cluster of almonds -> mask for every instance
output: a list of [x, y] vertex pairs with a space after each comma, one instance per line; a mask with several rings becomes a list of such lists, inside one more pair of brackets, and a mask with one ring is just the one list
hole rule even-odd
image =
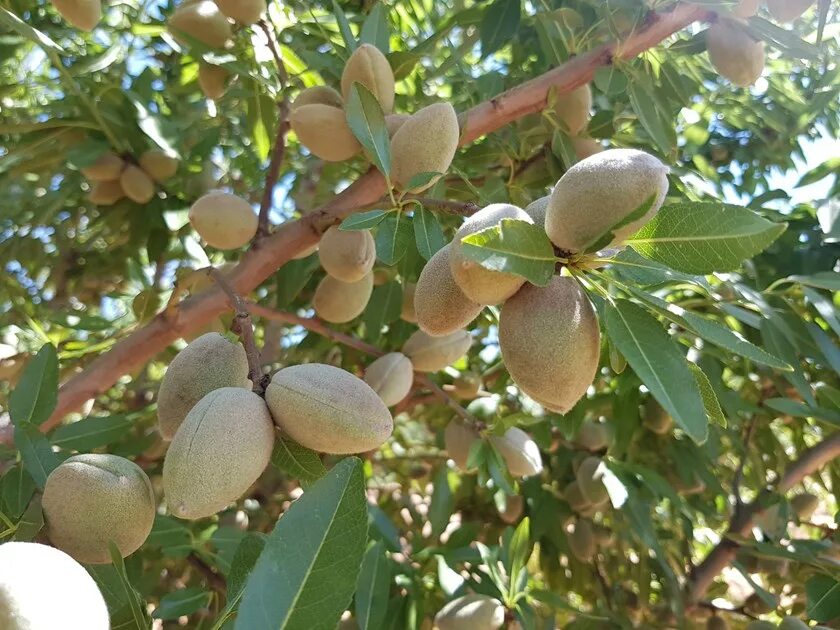
[[111, 206], [125, 197], [138, 204], [148, 203], [154, 196], [157, 183], [162, 183], [176, 174], [179, 163], [177, 159], [160, 150], [148, 150], [141, 154], [136, 164], [125, 160], [116, 154], [109, 151], [99, 156], [93, 164], [80, 169], [82, 173], [90, 182], [89, 202], [101, 206]]

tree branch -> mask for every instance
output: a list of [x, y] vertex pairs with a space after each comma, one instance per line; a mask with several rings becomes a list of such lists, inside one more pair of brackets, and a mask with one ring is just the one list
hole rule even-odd
[[[604, 45], [471, 109], [464, 114], [464, 129], [459, 143], [463, 146], [545, 106], [550, 88], [562, 94], [590, 81], [598, 68], [611, 64], [614, 58], [630, 59], [697, 20], [707, 18], [711, 13], [702, 7], [680, 3], [672, 11], [658, 15], [656, 20], [623, 42]], [[88, 400], [106, 391], [123, 375], [139, 368], [178, 338], [200, 330], [225, 308], [225, 296], [221, 290], [212, 290], [184, 301], [178, 308], [157, 317], [144, 327], [127, 336], [62, 385], [56, 407], [51, 417], [39, 427], [45, 432], [58, 425], [66, 415], [80, 408]], [[358, 208], [376, 201], [386, 193], [385, 180], [378, 171], [372, 169], [322, 207], [295, 221], [284, 224], [245, 255], [228, 276], [231, 286], [241, 294], [249, 293], [292, 257], [318, 242], [323, 232]]]
[[766, 490], [751, 503], [745, 505], [735, 513], [722, 540], [690, 574], [686, 592], [689, 605], [696, 605], [703, 597], [717, 575], [734, 560], [739, 546], [730, 536], [747, 536], [755, 520], [764, 510], [763, 505], [766, 498], [774, 493], [784, 494], [800, 482], [807, 476], [817, 471], [834, 459], [840, 456], [840, 433], [836, 433], [804, 452], [787, 469], [774, 490]]

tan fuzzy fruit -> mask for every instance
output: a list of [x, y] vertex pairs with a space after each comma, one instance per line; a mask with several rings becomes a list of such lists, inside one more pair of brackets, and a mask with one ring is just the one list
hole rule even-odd
[[216, 0], [216, 3], [224, 15], [238, 23], [248, 25], [255, 24], [266, 10], [266, 4], [265, 0]]
[[573, 481], [565, 487], [563, 495], [565, 499], [573, 511], [578, 512], [586, 511], [592, 507], [592, 505], [583, 494], [581, 490], [580, 485], [577, 481]]
[[507, 464], [509, 472], [515, 477], [529, 477], [540, 473], [543, 468], [542, 458], [538, 446], [527, 433], [515, 427], [511, 427], [501, 436], [490, 436], [490, 441], [500, 453]]
[[395, 78], [389, 62], [383, 53], [377, 48], [369, 44], [362, 44], [353, 53], [348, 60], [343, 71], [341, 79], [341, 90], [345, 103], [349, 100], [353, 83], [358, 82], [365, 86], [377, 99], [384, 113], [389, 115], [393, 109], [395, 94]]
[[499, 225], [502, 219], [514, 219], [532, 223], [531, 217], [522, 209], [510, 204], [491, 204], [468, 218], [456, 232], [452, 242], [449, 259], [452, 276], [467, 298], [480, 305], [493, 305], [501, 303], [516, 293], [525, 282], [523, 277], [515, 274], [487, 269], [465, 255], [461, 239], [486, 229]]
[[231, 73], [223, 67], [202, 62], [199, 64], [198, 79], [199, 85], [205, 97], [211, 100], [218, 100], [224, 95], [227, 89], [227, 83]]
[[[558, 248], [571, 252], [581, 252], [598, 242], [600, 249], [619, 244], [646, 224], [660, 208], [668, 190], [668, 167], [652, 155], [633, 149], [612, 149], [594, 155], [575, 164], [559, 180], [551, 196], [546, 216], [546, 233]], [[620, 228], [614, 227], [643, 206], [652, 203], [643, 216]], [[600, 241], [611, 230], [615, 236], [608, 243]]]
[[651, 396], [646, 402], [643, 413], [643, 425], [650, 430], [658, 435], [665, 435], [671, 432], [673, 428], [673, 420], [666, 410]]
[[70, 457], [52, 471], [47, 479], [42, 502], [48, 537], [51, 543], [80, 562], [88, 564], [101, 564], [110, 563], [109, 541], [114, 541], [122, 556], [126, 557], [141, 547], [151, 531], [155, 516], [156, 504], [151, 484], [145, 472], [133, 462], [119, 456], [106, 454], [84, 454]]
[[771, 15], [776, 21], [785, 23], [794, 21], [800, 17], [814, 4], [814, 0], [767, 0], [766, 5]]
[[52, 4], [65, 20], [75, 27], [88, 32], [92, 31], [98, 24], [101, 19], [101, 0], [52, 0]]
[[369, 385], [349, 372], [330, 365], [313, 363], [288, 367], [275, 373], [266, 391], [266, 401], [276, 424], [295, 441], [315, 451], [334, 454], [354, 454], [376, 449], [387, 440], [393, 430], [393, 419], [386, 405]]
[[453, 391], [456, 396], [462, 399], [469, 400], [476, 398], [482, 386], [482, 380], [479, 374], [471, 373], [465, 373], [455, 379], [453, 383]]
[[7, 630], [48, 630], [59, 629], [110, 630], [109, 614], [103, 596], [94, 580], [82, 565], [65, 553], [51, 546], [28, 542], [7, 542], [0, 546], [0, 628]]
[[599, 451], [608, 447], [610, 439], [610, 431], [606, 424], [593, 421], [586, 421], [581, 425], [576, 438], [577, 443], [589, 451]]
[[361, 145], [353, 134], [349, 127], [343, 110], [337, 107], [321, 104], [301, 105], [292, 111], [289, 118], [291, 127], [297, 135], [300, 142], [314, 155], [326, 161], [337, 162], [348, 160], [361, 151]]
[[587, 501], [594, 505], [604, 505], [609, 499], [609, 495], [603, 481], [604, 465], [602, 461], [599, 457], [589, 456], [582, 461], [576, 473], [576, 478], [582, 494]]
[[572, 144], [578, 160], [582, 160], [602, 152], [605, 150], [599, 142], [589, 137], [576, 137], [572, 139]]
[[411, 323], [416, 323], [417, 321], [415, 304], [416, 284], [408, 282], [404, 284], [403, 298], [400, 317], [405, 321]]
[[189, 219], [193, 228], [210, 246], [225, 250], [239, 248], [246, 244], [255, 236], [258, 225], [258, 218], [248, 202], [237, 196], [220, 191], [212, 191], [199, 198], [189, 210]]
[[350, 283], [339, 280], [331, 276], [327, 275], [319, 282], [312, 300], [312, 304], [317, 316], [330, 323], [346, 323], [361, 315], [364, 311], [370, 299], [373, 288], [373, 274], [369, 272], [359, 281]]
[[176, 174], [178, 167], [178, 160], [165, 152], [160, 150], [147, 150], [139, 157], [139, 165], [151, 178], [160, 183], [165, 182]]
[[547, 195], [534, 201], [524, 208], [525, 213], [530, 216], [534, 224], [541, 227], [545, 227], [545, 219], [551, 195]]
[[496, 630], [504, 625], [505, 611], [500, 601], [485, 595], [477, 594], [468, 594], [447, 603], [435, 616], [435, 627], [439, 630]]
[[424, 267], [417, 282], [414, 300], [417, 323], [421, 330], [434, 337], [444, 336], [467, 326], [481, 311], [483, 307], [467, 298], [453, 279], [450, 264], [451, 245], [447, 245], [434, 254]]
[[765, 53], [764, 42], [755, 40], [746, 32], [732, 21], [720, 19], [706, 31], [706, 38], [707, 50], [711, 62], [717, 72], [735, 85], [741, 87], [747, 87], [753, 85], [761, 75], [765, 66]]
[[[742, 18], [742, 19], [751, 17], [757, 14], [760, 4], [760, 0], [740, 0], [739, 4], [730, 11], [731, 15], [738, 18]], [[810, 5], [811, 0], [807, 0]]]
[[576, 136], [586, 128], [590, 118], [590, 111], [592, 107], [592, 93], [589, 84], [585, 84], [568, 93], [559, 95], [554, 106], [554, 110], [557, 120], [562, 126], [565, 132], [571, 136]]
[[90, 202], [100, 206], [111, 206], [125, 197], [125, 194], [120, 183], [119, 179], [107, 181], [94, 181], [89, 192], [88, 197]]
[[522, 496], [518, 495], [511, 496], [506, 496], [505, 499], [504, 508], [499, 513], [501, 520], [507, 524], [513, 524], [518, 522], [522, 515], [524, 510], [524, 500]]
[[390, 114], [385, 117], [385, 122], [390, 138], [392, 138], [396, 132], [411, 116], [408, 114]]
[[499, 342], [504, 363], [511, 377], [521, 390], [549, 409], [561, 413], [567, 413], [586, 392], [594, 380], [600, 357], [600, 333], [597, 315], [580, 285], [572, 278], [555, 276], [545, 288], [527, 285], [502, 306], [499, 327]]
[[467, 463], [470, 450], [474, 443], [480, 439], [480, 434], [473, 428], [457, 420], [451, 420], [444, 431], [444, 444], [449, 458], [453, 460], [459, 469], [466, 471], [468, 467]]
[[347, 231], [341, 230], [336, 226], [332, 226], [323, 234], [318, 252], [319, 260], [326, 273], [335, 278], [344, 282], [357, 282], [370, 273], [373, 268], [376, 258], [376, 249], [373, 237], [369, 230], [357, 230]]
[[815, 495], [806, 492], [795, 496], [790, 501], [791, 508], [800, 521], [806, 521], [810, 519], [819, 507], [819, 499]]
[[163, 469], [163, 482], [167, 505], [173, 516], [185, 519], [197, 519], [210, 516], [220, 511], [243, 495], [268, 465], [274, 443], [274, 426], [265, 401], [250, 390], [236, 387], [224, 387], [212, 391], [201, 399], [191, 410], [177, 431], [166, 454]]
[[419, 329], [410, 336], [403, 346], [402, 352], [408, 356], [417, 372], [436, 372], [450, 365], [466, 354], [469, 349], [472, 340], [468, 331], [458, 330], [448, 335], [440, 337], [432, 337]]
[[328, 86], [312, 86], [301, 91], [291, 105], [290, 111], [293, 111], [305, 105], [318, 104], [326, 105], [340, 109], [343, 109], [344, 104], [341, 94], [333, 88]]
[[592, 525], [591, 521], [584, 519], [579, 519], [574, 526], [574, 529], [568, 536], [569, 547], [573, 555], [580, 561], [586, 563], [590, 562], [598, 549], [594, 539]]
[[229, 22], [216, 3], [211, 0], [200, 0], [187, 4], [183, 4], [176, 9], [169, 18], [168, 23], [169, 30], [180, 42], [189, 44], [192, 38], [211, 48], [223, 48], [233, 34]]
[[95, 182], [118, 180], [125, 166], [123, 159], [111, 152], [106, 152], [99, 157], [93, 164], [80, 169], [81, 173], [89, 180]]
[[399, 403], [407, 396], [412, 387], [414, 375], [412, 363], [406, 356], [399, 352], [391, 352], [375, 360], [365, 371], [364, 380], [380, 397], [385, 404], [390, 407]]
[[157, 409], [160, 433], [167, 440], [172, 439], [179, 427], [193, 407], [210, 392], [223, 387], [251, 388], [248, 377], [249, 369], [245, 350], [241, 344], [230, 342], [218, 333], [212, 332], [198, 337], [184, 348], [172, 361], [161, 382], [157, 399]]
[[[401, 125], [391, 138], [391, 179], [396, 188], [404, 192], [418, 193], [432, 186], [449, 169], [457, 148], [460, 133], [457, 116], [451, 103], [437, 103], [420, 109]], [[422, 184], [408, 185], [414, 177], [424, 173], [438, 173], [441, 174]]]
[[147, 203], [154, 197], [155, 191], [155, 186], [153, 181], [145, 171], [136, 165], [128, 165], [123, 171], [120, 177], [120, 184], [127, 198], [137, 203], [143, 204]]

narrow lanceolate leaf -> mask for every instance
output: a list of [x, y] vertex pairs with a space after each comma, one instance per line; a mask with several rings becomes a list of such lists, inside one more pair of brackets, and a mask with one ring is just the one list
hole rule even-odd
[[404, 213], [395, 213], [390, 215], [379, 225], [375, 239], [376, 252], [379, 260], [388, 267], [397, 263], [407, 252], [413, 236], [410, 220]]
[[818, 622], [828, 622], [840, 617], [840, 582], [827, 575], [818, 575], [809, 579], [805, 585], [807, 600], [806, 612], [808, 617]]
[[832, 271], [826, 272], [818, 272], [814, 274], [805, 276], [801, 275], [790, 276], [787, 280], [797, 282], [801, 284], [831, 291], [840, 291], [840, 274]]
[[15, 14], [0, 6], [0, 23], [32, 42], [44, 48], [59, 53], [64, 53], [64, 50], [55, 42], [43, 33], [23, 21]]
[[646, 200], [637, 208], [608, 229], [604, 234], [597, 238], [590, 244], [586, 246], [585, 253], [591, 253], [596, 252], [608, 246], [615, 239], [615, 232], [628, 225], [642, 218], [651, 208], [656, 199], [655, 194]]
[[333, 14], [336, 18], [340, 33], [347, 49], [351, 53], [356, 50], [358, 44], [352, 32], [348, 21], [345, 14], [339, 5], [336, 0], [332, 0], [332, 4]]
[[488, 269], [512, 273], [522, 276], [535, 285], [546, 287], [554, 273], [556, 260], [552, 245], [543, 229], [525, 221], [513, 219], [502, 219], [500, 225], [491, 227], [463, 238], [462, 241], [464, 254]]
[[132, 426], [132, 421], [125, 416], [112, 416], [90, 417], [74, 423], [60, 426], [51, 436], [50, 441], [53, 445], [66, 449], [80, 451], [87, 451], [113, 443], [121, 439]]
[[366, 230], [374, 227], [384, 220], [387, 215], [387, 211], [378, 209], [354, 214], [344, 219], [340, 225], [338, 230], [347, 231]]
[[257, 628], [281, 628], [287, 630], [334, 630], [355, 589], [367, 537], [367, 512], [361, 461], [356, 458], [346, 458], [340, 462], [325, 476], [304, 493], [278, 521], [246, 585], [235, 626], [237, 630]]
[[317, 453], [284, 436], [277, 437], [271, 459], [272, 465], [300, 482], [304, 490], [326, 474], [326, 469]]
[[345, 106], [346, 118], [352, 132], [362, 145], [373, 163], [387, 178], [390, 174], [391, 157], [390, 152], [390, 139], [384, 118], [384, 114], [378, 101], [368, 88], [359, 82], [354, 82], [347, 102]]
[[395, 281], [390, 281], [374, 288], [369, 302], [365, 310], [363, 318], [366, 327], [365, 338], [373, 343], [378, 342], [384, 325], [392, 323], [399, 318], [402, 306], [403, 293], [401, 285]]
[[413, 223], [417, 248], [420, 254], [425, 260], [429, 260], [432, 256], [446, 244], [446, 239], [435, 214], [420, 205], [415, 212], [413, 218]]
[[16, 427], [14, 432], [15, 444], [20, 453], [23, 465], [38, 487], [44, 489], [48, 475], [60, 464], [59, 456], [54, 453], [47, 439], [38, 429], [35, 425], [27, 423]]
[[696, 380], [706, 412], [709, 421], [724, 427], [727, 427], [727, 422], [713, 388], [709, 379], [699, 366], [689, 362], [689, 367]]
[[645, 257], [662, 263], [676, 270], [694, 274], [704, 274], [736, 270], [743, 261], [761, 252], [773, 242], [785, 231], [787, 224], [771, 222], [749, 210], [737, 206], [708, 202], [688, 202], [663, 207], [649, 223], [626, 242]]
[[355, 603], [356, 621], [360, 630], [378, 630], [382, 627], [388, 607], [391, 578], [391, 568], [382, 542], [377, 542], [368, 548], [364, 555], [356, 586]]
[[158, 607], [153, 613], [153, 617], [164, 620], [177, 619], [182, 616], [188, 616], [207, 606], [210, 600], [211, 593], [205, 589], [198, 587], [191, 587], [176, 590], [163, 596]]
[[657, 320], [640, 307], [626, 300], [617, 300], [614, 306], [606, 305], [606, 327], [610, 338], [642, 381], [660, 404], [664, 407], [682, 429], [697, 443], [705, 442], [708, 434], [708, 424], [706, 410], [695, 378], [684, 356], [678, 347], [669, 337]]
[[389, 32], [385, 5], [381, 3], [377, 3], [373, 7], [363, 23], [360, 34], [360, 42], [370, 44], [377, 47], [382, 53], [387, 55], [389, 52]]
[[673, 125], [669, 126], [661, 113], [651, 85], [648, 81], [632, 81], [629, 86], [628, 92], [632, 107], [644, 128], [651, 137], [659, 149], [665, 154], [670, 153], [676, 141]]
[[113, 565], [117, 575], [119, 585], [123, 592], [128, 603], [130, 611], [130, 623], [121, 625], [121, 628], [133, 628], [137, 630], [142, 630], [151, 627], [151, 623], [142, 605], [140, 595], [130, 582], [125, 566], [123, 557], [115, 543], [112, 540], [109, 544], [109, 550]]
[[11, 420], [15, 425], [20, 426], [25, 423], [39, 424], [45, 421], [55, 408], [57, 401], [58, 375], [58, 362], [55, 348], [50, 344], [45, 344], [28, 364], [24, 370], [19, 382], [10, 396], [9, 409]]
[[480, 26], [480, 36], [482, 56], [486, 56], [494, 52], [510, 41], [518, 30], [521, 17], [521, 5], [520, 0], [495, 0], [486, 10]]

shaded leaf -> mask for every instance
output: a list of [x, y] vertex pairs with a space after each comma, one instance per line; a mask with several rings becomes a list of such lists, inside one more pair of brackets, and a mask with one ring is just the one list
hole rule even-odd
[[425, 260], [429, 260], [434, 254], [446, 245], [447, 240], [439, 223], [435, 214], [424, 207], [421, 204], [414, 213], [412, 222], [414, 228], [416, 245], [420, 254]]
[[89, 417], [73, 423], [59, 426], [51, 435], [50, 441], [53, 445], [64, 449], [80, 451], [87, 451], [113, 443], [124, 437], [133, 424], [129, 418], [123, 415], [112, 416]]
[[188, 616], [207, 606], [210, 600], [211, 594], [208, 590], [198, 587], [190, 587], [173, 591], [163, 596], [160, 601], [160, 604], [153, 614], [154, 618], [165, 620], [177, 619], [182, 616]]
[[327, 473], [326, 469], [317, 453], [301, 445], [287, 437], [277, 436], [271, 458], [272, 465], [300, 482], [302, 487], [306, 489]]
[[388, 212], [384, 210], [373, 210], [365, 212], [357, 213], [344, 219], [339, 227], [340, 230], [345, 231], [366, 230], [374, 227], [380, 223], [387, 216]]
[[486, 56], [496, 51], [510, 41], [517, 32], [521, 18], [521, 5], [520, 0], [495, 0], [485, 11], [479, 30], [482, 56]]
[[359, 42], [370, 44], [378, 48], [382, 53], [387, 55], [389, 51], [389, 32], [387, 20], [386, 7], [383, 3], [377, 3], [373, 7], [363, 23], [360, 33]]
[[391, 213], [379, 225], [375, 238], [377, 257], [384, 265], [389, 266], [396, 264], [406, 253], [413, 238], [413, 233], [409, 218], [403, 213]]
[[332, 0], [332, 12], [335, 17], [343, 40], [346, 47], [351, 53], [357, 49], [358, 45], [357, 41], [352, 32], [348, 21], [345, 14], [336, 0]]
[[818, 622], [828, 622], [840, 617], [840, 582], [828, 575], [817, 575], [812, 577], [806, 582], [805, 587], [807, 598], [807, 605], [806, 610], [809, 617]]
[[61, 463], [58, 455], [54, 453], [46, 437], [40, 432], [36, 426], [28, 423], [16, 427], [14, 433], [15, 444], [20, 453], [23, 465], [31, 476], [38, 488], [43, 489], [49, 474]]
[[385, 123], [383, 111], [377, 99], [366, 86], [358, 82], [353, 82], [345, 108], [346, 118], [351, 130], [363, 147], [373, 163], [386, 178], [390, 175], [391, 160], [390, 147], [390, 138]]
[[391, 568], [382, 542], [377, 542], [369, 547], [364, 555], [356, 586], [355, 603], [355, 618], [360, 630], [378, 630], [382, 627], [388, 607], [391, 577]]
[[19, 381], [9, 398], [9, 411], [12, 422], [19, 426], [25, 423], [40, 424], [50, 417], [57, 403], [58, 379], [58, 361], [56, 351], [52, 344], [45, 344], [31, 361], [25, 367]]

